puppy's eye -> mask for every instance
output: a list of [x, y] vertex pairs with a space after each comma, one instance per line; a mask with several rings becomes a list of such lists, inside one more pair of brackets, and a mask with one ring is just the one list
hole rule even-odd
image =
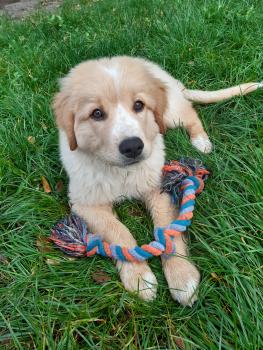
[[104, 119], [105, 119], [105, 113], [100, 109], [96, 109], [91, 113], [90, 117], [96, 121], [100, 121]]
[[141, 112], [144, 108], [144, 103], [142, 101], [138, 100], [136, 101], [135, 102], [133, 106], [133, 108], [136, 113]]

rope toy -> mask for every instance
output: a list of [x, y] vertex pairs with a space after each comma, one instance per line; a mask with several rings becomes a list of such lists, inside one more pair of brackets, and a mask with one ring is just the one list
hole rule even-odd
[[50, 238], [60, 250], [69, 255], [77, 257], [85, 256], [90, 257], [99, 254], [103, 256], [123, 261], [141, 262], [154, 256], [158, 256], [163, 255], [167, 256], [175, 254], [176, 250], [174, 238], [185, 232], [190, 225], [194, 210], [196, 194], [201, 193], [204, 187], [204, 180], [208, 177], [209, 173], [203, 166], [201, 161], [186, 158], [179, 161], [171, 161], [164, 164], [163, 172], [162, 192], [166, 192], [171, 194], [173, 203], [177, 205], [179, 202], [179, 214], [178, 218], [165, 227], [159, 227], [154, 229], [154, 236], [155, 240], [147, 244], [142, 245], [141, 247], [137, 246], [133, 248], [122, 247], [118, 245], [110, 244], [102, 240], [98, 234], [89, 233], [87, 224], [82, 219], [73, 213], [59, 222], [52, 228]]

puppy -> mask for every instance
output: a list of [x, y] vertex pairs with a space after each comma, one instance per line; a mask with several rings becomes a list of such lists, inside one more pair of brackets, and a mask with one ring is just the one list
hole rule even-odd
[[[92, 232], [100, 234], [103, 239], [110, 243], [133, 248], [137, 244], [133, 236], [112, 212], [112, 206], [125, 198], [134, 198], [144, 201], [151, 214], [155, 226], [165, 226], [175, 219], [176, 214], [168, 194], [160, 193], [162, 169], [165, 159], [163, 135], [166, 129], [181, 126], [187, 129], [192, 145], [202, 152], [209, 153], [212, 149], [212, 145], [191, 102], [210, 103], [224, 100], [237, 95], [243, 95], [262, 87], [262, 83], [249, 83], [217, 91], [187, 90], [182, 83], [175, 79], [157, 65], [141, 58], [121, 57], [113, 57], [83, 62], [72, 69], [66, 77], [60, 80], [60, 92], [55, 96], [53, 106], [59, 131], [61, 160], [69, 176], [69, 196], [73, 211], [86, 220]], [[177, 255], [169, 258], [162, 258], [163, 269], [172, 297], [183, 305], [192, 305], [197, 298], [196, 291], [200, 278], [198, 270], [187, 258], [187, 249], [184, 237], [175, 238]], [[133, 292], [138, 292], [140, 297], [146, 300], [152, 300], [156, 297], [157, 281], [147, 262], [136, 263], [116, 261], [120, 277], [126, 289]]]

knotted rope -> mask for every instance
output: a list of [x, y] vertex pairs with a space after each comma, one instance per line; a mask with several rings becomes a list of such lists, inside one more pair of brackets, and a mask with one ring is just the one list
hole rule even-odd
[[86, 222], [73, 213], [57, 223], [52, 229], [50, 238], [61, 251], [75, 257], [84, 256], [90, 257], [96, 254], [124, 261], [141, 262], [154, 256], [167, 255], [174, 255], [176, 251], [174, 238], [184, 233], [191, 224], [195, 204], [196, 194], [201, 193], [204, 187], [204, 180], [208, 177], [209, 173], [198, 160], [182, 159], [179, 161], [171, 161], [166, 163], [163, 168], [163, 178], [162, 191], [170, 193], [175, 204], [180, 203], [179, 208], [179, 216], [165, 227], [159, 227], [154, 229], [154, 236], [155, 240], [147, 244], [142, 245], [141, 247], [137, 246], [133, 248], [122, 247], [118, 245], [111, 244], [102, 240], [98, 234], [89, 233]]

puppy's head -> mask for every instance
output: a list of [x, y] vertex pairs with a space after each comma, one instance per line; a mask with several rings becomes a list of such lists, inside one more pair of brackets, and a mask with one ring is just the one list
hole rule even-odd
[[123, 166], [135, 163], [148, 158], [151, 154], [154, 141], [158, 133], [163, 133], [165, 129], [163, 119], [163, 114], [166, 108], [166, 91], [164, 85], [150, 74], [144, 66], [142, 61], [126, 57], [118, 57], [110, 59], [103, 59], [84, 62], [75, 67], [66, 77], [61, 80], [61, 90], [55, 97], [53, 105], [58, 127], [66, 133], [71, 151], [78, 149], [93, 155], [112, 165]]

